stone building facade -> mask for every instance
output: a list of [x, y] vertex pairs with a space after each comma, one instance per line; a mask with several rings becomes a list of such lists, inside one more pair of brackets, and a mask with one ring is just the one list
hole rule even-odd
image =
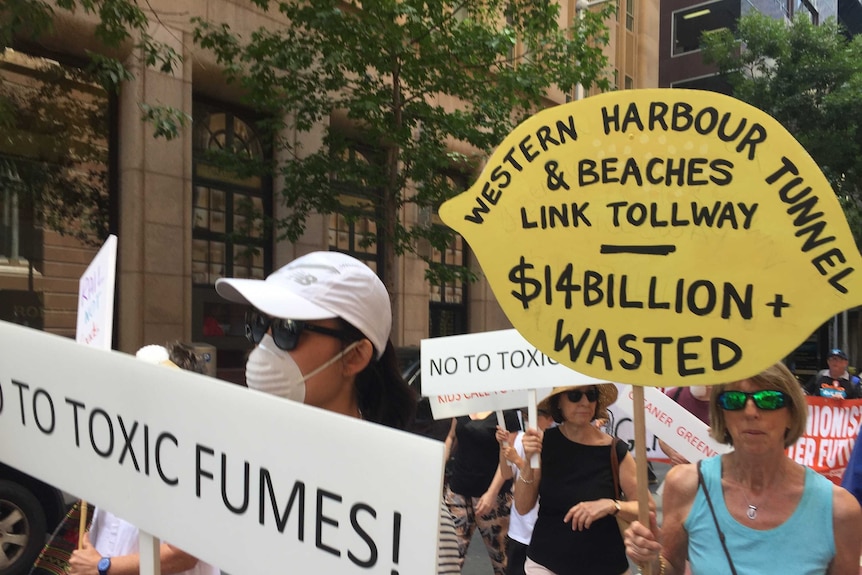
[[[201, 159], [201, 152], [211, 146], [234, 145], [253, 155], [266, 153], [254, 131], [254, 111], [243, 108], [236, 88], [226, 84], [210, 54], [195, 48], [188, 22], [193, 15], [227, 22], [240, 34], [263, 26], [282, 26], [277, 14], [265, 13], [246, 0], [155, 0], [149, 3], [157, 14], [151, 33], [183, 55], [183, 62], [172, 75], [142, 66], [132, 50], [120, 55], [135, 74], [117, 94], [107, 94], [90, 81], [69, 78], [90, 51], [103, 51], [93, 36], [94, 21], [84, 15], [58, 11], [53, 32], [34, 43], [23, 39], [0, 57], [5, 89], [16, 89], [22, 102], [35, 103], [37, 94], [53, 80], [44, 72], [48, 68], [67, 72], [61, 82], [74, 84], [76, 98], [86, 104], [86, 115], [73, 109], [43, 125], [18, 124], [0, 146], [0, 318], [70, 337], [75, 335], [78, 280], [99, 247], [50, 230], [45, 214], [33, 213], [20, 191], [32, 172], [53, 174], [51, 166], [59, 164], [85, 187], [103, 189], [98, 201], [108, 202], [110, 218], [105, 227], [119, 236], [114, 348], [130, 353], [145, 344], [177, 340], [208, 343], [218, 350], [219, 376], [239, 382], [246, 352], [241, 310], [219, 301], [212, 285], [221, 276], [262, 277], [297, 256], [315, 250], [335, 249], [351, 253], [377, 267], [376, 253], [359, 245], [364, 233], [374, 233], [372, 221], [349, 222], [337, 215], [311, 217], [301, 239], [295, 243], [267, 241], [260, 232], [240, 233], [248, 205], [278, 216], [285, 209], [277, 201], [278, 182], [227, 177]], [[424, 278], [424, 262], [407, 254], [397, 259], [393, 339], [396, 346], [417, 346], [421, 339], [431, 336], [502, 329], [510, 327], [465, 242], [459, 239], [444, 253], [431, 254], [443, 263], [471, 265], [480, 278], [473, 284], [430, 285]], [[607, 51], [619, 89], [658, 86], [658, 0], [620, 0], [618, 15], [608, 21], [612, 39]], [[195, 120], [171, 140], [153, 138], [153, 127], [141, 120], [142, 105], [172, 105]], [[561, 25], [569, 25], [581, 10], [601, 4], [562, 0]], [[323, 130], [299, 136], [307, 148], [315, 148]], [[549, 104], [562, 103], [583, 94], [549, 94]], [[424, 216], [408, 207], [400, 216], [407, 222]], [[60, 176], [47, 182], [45, 190], [68, 182]], [[84, 161], [77, 150], [84, 142], [89, 154]]]

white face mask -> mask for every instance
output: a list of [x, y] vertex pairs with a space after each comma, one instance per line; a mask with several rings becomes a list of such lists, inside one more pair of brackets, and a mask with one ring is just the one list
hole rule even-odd
[[298, 402], [304, 402], [306, 389], [305, 382], [342, 358], [344, 354], [356, 347], [359, 341], [354, 342], [330, 359], [307, 375], [303, 375], [299, 367], [289, 353], [277, 347], [269, 334], [265, 334], [261, 341], [249, 356], [246, 366], [247, 387]]

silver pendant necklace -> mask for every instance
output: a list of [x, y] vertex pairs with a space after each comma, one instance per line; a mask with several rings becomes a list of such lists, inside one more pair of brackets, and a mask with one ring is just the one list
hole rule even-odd
[[745, 491], [744, 487], [741, 487], [742, 492], [746, 502], [748, 508], [746, 513], [747, 517], [751, 520], [755, 520], [757, 516], [758, 507], [751, 504], [749, 500]]
[[747, 517], [751, 520], [752, 520], [756, 519], [757, 513], [757, 507], [753, 505], [749, 504], [748, 505]]
[[750, 521], [755, 520], [757, 516], [758, 506], [752, 504], [747, 495], [745, 486], [742, 481], [738, 478], [739, 476], [734, 473], [734, 479], [743, 495], [747, 506], [746, 515]]

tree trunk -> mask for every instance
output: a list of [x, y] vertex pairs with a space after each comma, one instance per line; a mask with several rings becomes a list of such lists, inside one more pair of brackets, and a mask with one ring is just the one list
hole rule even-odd
[[[400, 190], [399, 180], [401, 148], [395, 144], [387, 148], [386, 161], [386, 182], [381, 203], [382, 217], [384, 226], [383, 235], [383, 282], [389, 294], [392, 309], [393, 323], [392, 335], [397, 335], [396, 340], [400, 342], [400, 333], [397, 328], [400, 324], [400, 317], [401, 311], [396, 304], [396, 291], [398, 276], [398, 271], [396, 267], [396, 252], [395, 248], [396, 238], [397, 218], [399, 217], [397, 200]], [[396, 130], [400, 130], [403, 122], [402, 109], [403, 105], [400, 82], [400, 65], [396, 58], [393, 62], [392, 71], [392, 99], [393, 125]], [[382, 236], [378, 229], [378, 237]]]
[[389, 294], [392, 306], [393, 320], [393, 335], [400, 320], [400, 311], [396, 305], [398, 300], [395, 296], [398, 276], [396, 265], [395, 234], [397, 220], [399, 216], [396, 195], [400, 155], [397, 147], [388, 148], [386, 159], [387, 182], [382, 195], [380, 208], [382, 213], [383, 230], [378, 230], [378, 238], [383, 238], [382, 245], [383, 252], [382, 257], [383, 271], [382, 280]]

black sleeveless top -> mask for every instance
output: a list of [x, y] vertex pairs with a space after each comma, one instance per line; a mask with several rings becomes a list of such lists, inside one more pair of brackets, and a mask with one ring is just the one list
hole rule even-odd
[[[601, 518], [584, 531], [572, 531], [571, 522], [564, 523], [563, 518], [570, 508], [581, 502], [604, 498], [615, 499], [611, 462], [611, 445], [593, 446], [576, 443], [566, 439], [558, 427], [546, 431], [543, 439], [541, 481], [539, 488], [539, 510], [527, 557], [560, 575], [618, 575], [629, 569], [621, 534], [615, 517], [610, 515]], [[627, 452], [625, 443], [615, 441], [619, 461], [623, 460]]]
[[[481, 497], [488, 489], [493, 479], [499, 463], [499, 445], [496, 440], [497, 417], [493, 411], [483, 419], [473, 420], [468, 416], [457, 417], [456, 431], [457, 443], [454, 451], [449, 482], [451, 490], [455, 493], [467, 497]], [[516, 410], [507, 410], [503, 412], [507, 431], [520, 431], [520, 422]], [[500, 493], [511, 490], [511, 479], [500, 488]]]

